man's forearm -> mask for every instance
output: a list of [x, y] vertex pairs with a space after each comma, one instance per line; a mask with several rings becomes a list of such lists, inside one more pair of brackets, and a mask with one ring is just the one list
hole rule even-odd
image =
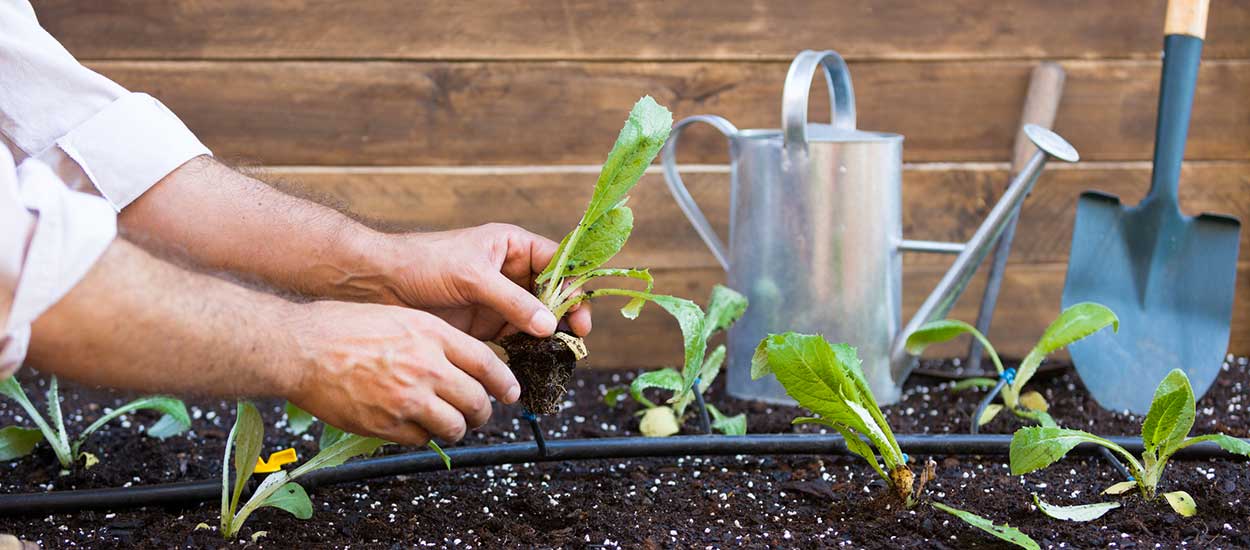
[[158, 259], [121, 239], [115, 241], [81, 282], [34, 323], [27, 364], [79, 382], [148, 392], [204, 394], [226, 396], [255, 395], [285, 395], [299, 384], [300, 371], [290, 360], [295, 345], [287, 334], [300, 306], [270, 295], [252, 291], [209, 276], [188, 272]]
[[174, 251], [204, 267], [252, 275], [274, 286], [308, 295], [360, 301], [376, 301], [386, 281], [385, 269], [375, 259], [384, 256], [372, 252], [384, 241], [382, 235], [328, 207], [282, 193], [264, 183], [240, 173], [207, 157], [199, 157], [184, 164], [123, 210], [119, 219], [123, 230], [143, 244]]

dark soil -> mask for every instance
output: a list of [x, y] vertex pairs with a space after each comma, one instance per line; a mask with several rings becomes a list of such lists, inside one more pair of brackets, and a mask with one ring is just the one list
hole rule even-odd
[[554, 337], [539, 338], [523, 333], [515, 333], [498, 342], [507, 354], [509, 366], [521, 386], [520, 405], [534, 414], [549, 415], [559, 412], [561, 403], [566, 399], [568, 386], [573, 377], [573, 372], [576, 366], [576, 357], [566, 343]]
[[[125, 509], [0, 518], [0, 530], [42, 542], [45, 548], [399, 548], [432, 547], [480, 548], [611, 547], [652, 548], [1010, 548], [930, 506], [902, 509], [866, 464], [857, 458], [834, 456], [741, 456], [529, 464], [460, 470], [323, 488], [310, 492], [316, 509], [312, 520], [302, 522], [276, 509], [263, 509], [252, 516], [238, 541], [225, 544], [213, 528], [195, 531], [197, 523], [218, 524], [216, 502], [180, 508]], [[1011, 477], [1005, 457], [935, 456], [938, 476], [927, 485], [927, 497], [1021, 528], [1047, 548], [1250, 548], [1250, 477], [1242, 460], [1177, 461], [1169, 467], [1161, 491], [1184, 489], [1196, 499], [1200, 515], [1187, 519], [1174, 514], [1164, 501], [1144, 502], [1134, 494], [1119, 499], [1125, 506], [1089, 523], [1060, 522], [1044, 516], [1032, 506], [1031, 492], [1060, 505], [1105, 501], [1098, 493], [1119, 478], [1098, 458], [1068, 458], [1039, 473]], [[4, 465], [0, 492], [45, 491], [210, 478], [219, 475], [221, 455], [233, 405], [217, 401], [195, 403], [193, 433], [158, 443], [135, 432], [156, 418], [142, 414], [101, 430], [83, 449], [101, 457], [100, 466], [62, 478], [50, 450]], [[631, 401], [610, 410], [600, 401], [607, 388], [628, 383], [634, 374], [580, 370], [560, 405], [564, 412], [544, 421], [551, 439], [637, 435], [636, 407]], [[963, 433], [982, 391], [951, 392], [949, 383], [915, 377], [900, 403], [885, 410], [897, 433]], [[1061, 371], [1031, 384], [1048, 398], [1053, 416], [1062, 424], [1108, 435], [1137, 434], [1140, 418], [1105, 410], [1093, 403], [1072, 371]], [[1250, 376], [1245, 358], [1233, 360], [1199, 405], [1194, 433], [1220, 432], [1250, 437], [1245, 407]], [[818, 426], [791, 427], [789, 420], [801, 411], [728, 399], [718, 383], [707, 397], [727, 414], [747, 413], [751, 433], [819, 430]], [[459, 445], [476, 445], [529, 439], [516, 407], [496, 406], [494, 419]], [[283, 430], [280, 402], [261, 407], [269, 423], [265, 453], [294, 445], [304, 459], [316, 451], [314, 435], [294, 436]], [[115, 395], [96, 391], [69, 390], [66, 407], [70, 429], [80, 428], [99, 414], [89, 403], [119, 404]], [[14, 403], [0, 402], [0, 425], [13, 424], [22, 413]], [[1010, 415], [1000, 415], [984, 431], [1006, 433], [1014, 429]], [[44, 387], [24, 370], [33, 397]], [[926, 365], [952, 372], [956, 364]], [[420, 450], [388, 447], [385, 452]], [[265, 532], [254, 544], [249, 537]]]

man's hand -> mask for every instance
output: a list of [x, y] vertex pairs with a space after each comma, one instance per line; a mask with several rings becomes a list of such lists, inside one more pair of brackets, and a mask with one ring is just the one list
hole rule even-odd
[[[557, 243], [515, 226], [504, 224], [489, 224], [472, 228], [442, 232], [382, 236], [386, 244], [375, 248], [394, 265], [384, 271], [387, 282], [379, 301], [422, 309], [437, 315], [456, 327], [482, 340], [493, 340], [513, 332], [522, 331], [541, 337], [549, 336], [557, 329], [557, 321], [552, 314], [531, 292], [535, 278], [548, 264], [558, 247]], [[568, 317], [569, 328], [577, 335], [584, 336], [591, 330], [590, 305], [584, 302], [573, 308]]]
[[320, 302], [304, 305], [303, 318], [295, 321], [291, 327], [298, 351], [300, 380], [289, 399], [327, 423], [354, 433], [379, 437], [404, 444], [421, 445], [433, 435], [447, 441], [458, 441], [470, 429], [484, 424], [492, 413], [488, 392], [506, 404], [516, 402], [521, 390], [513, 374], [486, 344], [472, 338], [429, 313], [398, 307], [338, 302]]

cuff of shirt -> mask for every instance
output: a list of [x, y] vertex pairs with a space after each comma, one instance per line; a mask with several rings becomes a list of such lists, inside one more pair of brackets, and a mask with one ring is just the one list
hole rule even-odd
[[58, 140], [57, 145], [79, 165], [114, 210], [119, 211], [168, 174], [192, 158], [212, 154], [174, 114], [155, 98], [143, 93], [131, 93], [123, 96]]
[[23, 181], [21, 197], [26, 208], [38, 214], [35, 227], [21, 268], [7, 323], [0, 344], [0, 380], [17, 368], [25, 356], [29, 343], [31, 323], [65, 296], [86, 275], [116, 236], [116, 213], [99, 197], [70, 190], [42, 162], [28, 161], [18, 167], [19, 179]]

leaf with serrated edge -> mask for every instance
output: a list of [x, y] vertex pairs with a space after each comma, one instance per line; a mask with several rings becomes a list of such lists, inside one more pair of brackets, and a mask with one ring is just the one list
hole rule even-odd
[[719, 284], [714, 286], [708, 303], [703, 330], [705, 339], [709, 338], [718, 331], [726, 330], [739, 319], [741, 318], [748, 306], [747, 297], [729, 288]]
[[731, 417], [724, 415], [721, 411], [711, 404], [707, 404], [706, 407], [712, 419], [711, 427], [725, 435], [734, 436], [745, 435], [747, 428], [747, 419], [745, 414], [741, 413]]
[[838, 432], [842, 437], [849, 451], [865, 459], [885, 482], [890, 483], [890, 478], [878, 462], [875, 452], [870, 445], [862, 440], [860, 436], [844, 425], [827, 421], [821, 418], [809, 417], [797, 417], [791, 423], [795, 425], [806, 424], [818, 424], [830, 427]]
[[1082, 302], [1064, 309], [1056, 319], [1049, 325], [1041, 338], [1021, 363], [1015, 380], [1011, 386], [1017, 390], [1024, 387], [1033, 376], [1044, 358], [1051, 353], [1082, 339], [1108, 326], [1112, 326], [1114, 331], [1118, 331], [1119, 320], [1108, 307], [1093, 302]]
[[631, 396], [640, 404], [647, 408], [655, 407], [655, 403], [645, 397], [642, 391], [652, 388], [658, 388], [668, 390], [672, 392], [680, 392], [684, 388], [681, 373], [669, 368], [645, 372], [641, 374], [632, 381], [629, 390]]
[[18, 426], [8, 426], [0, 430], [0, 461], [12, 460], [30, 454], [40, 441], [44, 441], [44, 436], [41, 430], [37, 428], [26, 428]]
[[996, 404], [988, 404], [980, 416], [977, 421], [978, 426], [983, 426], [989, 423], [997, 414], [1003, 410], [1003, 405], [994, 403]]
[[1185, 441], [1180, 447], [1186, 447], [1193, 444], [1208, 441], [1212, 441], [1226, 451], [1245, 456], [1250, 457], [1250, 444], [1242, 439], [1222, 434], [1209, 434], [1191, 438]]
[[313, 512], [313, 506], [305, 490], [298, 483], [288, 482], [262, 502], [260, 507], [274, 507], [288, 512], [297, 518], [303, 520], [311, 519]]
[[995, 349], [984, 335], [973, 326], [965, 322], [952, 319], [941, 319], [926, 323], [908, 336], [905, 345], [906, 351], [912, 355], [919, 355], [924, 349], [930, 345], [947, 341], [963, 334], [969, 334], [979, 341], [990, 357], [998, 372], [1002, 373], [1004, 369], [1000, 359]]
[[[155, 433], [150, 429], [148, 435], [161, 439], [184, 432], [190, 428], [191, 420], [184, 403], [176, 398], [162, 396], [151, 396], [134, 400], [102, 416], [82, 431], [75, 440], [73, 448], [76, 452], [89, 435], [112, 420], [124, 414], [137, 410], [152, 410], [163, 413], [164, 417], [154, 425]], [[172, 419], [172, 426], [167, 418]]]
[[1134, 481], [1123, 481], [1114, 484], [1103, 490], [1101, 494], [1108, 495], [1120, 495], [1128, 492], [1134, 489], [1138, 484]]
[[1191, 517], [1197, 514], [1196, 504], [1192, 497], [1185, 491], [1175, 491], [1162, 494], [1171, 507], [1179, 514], [1185, 517]]
[[1000, 539], [1011, 543], [1028, 550], [1040, 550], [1039, 544], [1030, 537], [1017, 529], [1006, 524], [1000, 525], [994, 524], [991, 520], [969, 512], [948, 506], [939, 502], [933, 501], [931, 505], [958, 518], [968, 524]]
[[1024, 474], [1044, 468], [1057, 461], [1078, 445], [1086, 442], [1102, 445], [1123, 455], [1128, 454], [1122, 448], [1104, 439], [1082, 431], [1053, 427], [1025, 427], [1015, 432], [1009, 448], [1011, 473], [1015, 475]]
[[1156, 388], [1149, 411], [1142, 425], [1142, 439], [1146, 452], [1155, 452], [1162, 448], [1161, 458], [1166, 458], [1176, 446], [1183, 442], [1191, 429], [1195, 420], [1195, 399], [1187, 376], [1180, 369], [1174, 369], [1168, 373]]
[[1109, 502], [1069, 506], [1062, 506], [1049, 504], [1041, 500], [1035, 492], [1032, 496], [1037, 508], [1047, 516], [1057, 519], [1066, 521], [1083, 522], [1091, 521], [1101, 517], [1111, 510], [1121, 507], [1118, 502]]
[[307, 431], [317, 419], [313, 415], [294, 404], [289, 401], [285, 403], [284, 408], [288, 423], [288, 431], [293, 434], [300, 435]]

